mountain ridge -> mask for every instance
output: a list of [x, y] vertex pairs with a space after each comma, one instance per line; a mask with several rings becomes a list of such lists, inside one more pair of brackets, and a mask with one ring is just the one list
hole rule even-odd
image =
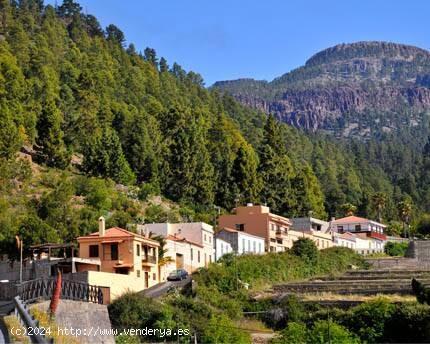
[[[323, 130], [334, 130], [335, 135], [367, 137], [373, 131], [377, 134], [389, 130], [400, 129], [404, 121], [393, 120], [391, 114], [412, 110], [409, 118], [413, 123], [425, 121], [424, 113], [430, 109], [430, 52], [424, 49], [408, 45], [395, 43], [371, 41], [337, 45], [323, 50], [313, 55], [301, 66], [269, 82], [244, 78], [236, 80], [222, 81], [215, 83], [213, 87], [229, 93], [242, 103], [246, 105], [274, 115], [281, 121], [310, 131]], [[375, 113], [377, 119], [382, 116], [383, 125], [374, 127], [367, 122], [363, 132], [349, 130], [350, 125], [363, 127], [363, 113]], [[347, 116], [350, 121], [344, 125], [340, 124]]]

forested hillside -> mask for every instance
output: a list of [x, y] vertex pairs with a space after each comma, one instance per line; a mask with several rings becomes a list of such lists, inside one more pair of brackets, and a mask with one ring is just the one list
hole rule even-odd
[[46, 6], [39, 0], [0, 0], [0, 75], [1, 81], [0, 107], [0, 153], [1, 163], [0, 240], [4, 244], [11, 242], [16, 234], [27, 235], [28, 243], [68, 240], [95, 229], [97, 216], [107, 215], [110, 225], [123, 225], [132, 222], [149, 220], [142, 209], [143, 203], [152, 195], [159, 195], [178, 204], [183, 219], [213, 219], [215, 205], [228, 211], [237, 203], [254, 202], [267, 203], [275, 212], [289, 216], [307, 215], [311, 210], [314, 216], [325, 218], [342, 214], [355, 205], [359, 214], [375, 217], [379, 209], [386, 220], [400, 220], [397, 204], [409, 196], [420, 206], [413, 210], [418, 214], [428, 203], [420, 203], [428, 194], [416, 188], [424, 162], [421, 155], [408, 154], [408, 160], [396, 161], [402, 148], [401, 143], [383, 146], [375, 143], [345, 147], [327, 137], [308, 135], [240, 104], [230, 96], [206, 89], [200, 74], [185, 71], [177, 64], [158, 56], [154, 49], [146, 48], [142, 54], [131, 44], [127, 45], [123, 32], [113, 24], [103, 29], [93, 15], [84, 14], [78, 3], [68, 0], [58, 7]]

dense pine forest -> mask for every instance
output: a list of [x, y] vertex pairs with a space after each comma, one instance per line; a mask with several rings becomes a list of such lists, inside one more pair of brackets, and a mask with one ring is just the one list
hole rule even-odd
[[[428, 192], [430, 145], [425, 145], [427, 128], [416, 128], [398, 135], [389, 135], [367, 141], [341, 140], [320, 134], [309, 134], [278, 122], [272, 117], [245, 107], [229, 96], [213, 89], [207, 89], [201, 76], [157, 55], [155, 49], [147, 48], [141, 53], [133, 44], [126, 44], [125, 34], [113, 24], [103, 28], [93, 15], [83, 13], [80, 5], [72, 0], [66, 0], [59, 7], [45, 6], [41, 0], [0, 0], [0, 76], [1, 80], [0, 111], [0, 241], [5, 247], [19, 233], [28, 244], [49, 241], [65, 241], [93, 230], [98, 216], [105, 214], [110, 225], [156, 220], [197, 219], [212, 221], [218, 207], [225, 211], [245, 202], [266, 203], [274, 212], [288, 216], [304, 216], [308, 214], [325, 219], [351, 211], [390, 223], [392, 232], [402, 234], [402, 222], [411, 222], [424, 230], [428, 219], [424, 214], [430, 207]], [[159, 205], [141, 208], [155, 194], [176, 206], [175, 214]]]

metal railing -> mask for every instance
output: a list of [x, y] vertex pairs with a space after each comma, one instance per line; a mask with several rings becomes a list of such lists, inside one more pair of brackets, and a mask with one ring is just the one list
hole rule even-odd
[[[67, 280], [62, 280], [61, 299], [65, 299], [89, 302], [103, 304], [103, 292], [101, 287], [90, 285], [86, 283]], [[56, 280], [52, 278], [41, 278], [24, 282], [18, 287], [18, 294], [24, 302], [30, 302], [40, 298], [51, 298], [52, 295], [55, 288]]]
[[46, 338], [44, 334], [45, 330], [39, 327], [39, 323], [30, 313], [27, 306], [19, 296], [14, 297], [15, 315], [20, 323], [25, 329], [26, 336], [28, 336], [32, 343], [41, 344], [46, 344], [53, 343], [53, 339]]
[[142, 262], [150, 263], [155, 264], [157, 260], [155, 256], [151, 255], [147, 255], [142, 258]]

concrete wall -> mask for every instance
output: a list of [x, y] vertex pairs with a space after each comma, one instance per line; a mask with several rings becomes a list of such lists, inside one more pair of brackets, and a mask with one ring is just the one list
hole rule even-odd
[[[80, 329], [83, 333], [85, 330], [87, 334], [94, 333], [98, 330], [111, 331], [112, 327], [110, 321], [107, 306], [91, 303], [67, 300], [60, 300], [55, 317], [55, 321], [59, 328], [64, 330], [66, 328]], [[88, 336], [82, 335], [77, 337], [78, 341], [85, 344], [99, 343], [108, 344], [114, 344], [115, 342], [114, 335], [105, 333], [104, 335], [99, 334], [95, 336]], [[38, 308], [44, 312], [48, 311], [50, 301], [45, 301], [34, 305], [30, 308]]]
[[[27, 280], [44, 277], [50, 277], [51, 265], [55, 264], [55, 260], [42, 259], [44, 260], [36, 260], [32, 261], [28, 260], [24, 261], [23, 266], [23, 280]], [[11, 262], [7, 261], [0, 261], [0, 280], [19, 281], [20, 275], [20, 262], [18, 261]]]
[[[70, 280], [88, 283], [87, 284], [110, 288], [110, 300], [112, 301], [128, 291], [137, 292], [145, 289], [145, 280], [143, 276], [139, 278], [133, 276], [93, 271], [87, 271], [71, 274], [65, 274], [63, 278]], [[150, 287], [158, 283], [158, 281], [153, 279], [151, 275], [149, 281], [150, 282], [149, 287]]]
[[421, 261], [430, 261], [430, 240], [413, 240], [415, 241], [410, 241], [406, 256], [412, 258], [416, 258]]

